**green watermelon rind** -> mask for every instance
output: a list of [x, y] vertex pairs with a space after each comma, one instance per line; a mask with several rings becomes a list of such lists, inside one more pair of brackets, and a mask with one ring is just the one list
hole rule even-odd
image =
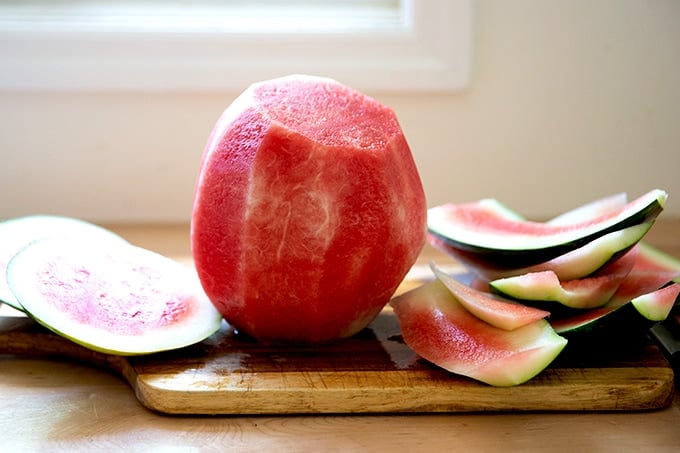
[[646, 330], [653, 325], [656, 321], [649, 320], [640, 313], [633, 304], [627, 303], [618, 307], [612, 308], [604, 308], [588, 310], [588, 313], [581, 313], [576, 316], [583, 317], [583, 321], [576, 321], [569, 317], [550, 322], [557, 333], [571, 339], [578, 337], [587, 337], [599, 334], [608, 335], [613, 333], [622, 331], [626, 332]]
[[[580, 288], [573, 290], [566, 288], [556, 275], [550, 271], [543, 271], [500, 279], [489, 282], [489, 286], [491, 291], [505, 297], [522, 302], [535, 303], [558, 304], [575, 309], [586, 309], [595, 308], [605, 305], [618, 288], [614, 285], [607, 282], [607, 285], [593, 286], [586, 288]], [[535, 283], [532, 279], [543, 280], [542, 284]]]
[[[658, 300], [663, 297], [661, 293], [668, 292], [673, 293], [673, 289], [680, 291], [677, 283], [672, 283], [650, 293], [642, 295], [632, 299], [630, 303], [634, 306], [637, 312], [643, 317], [653, 322], [660, 322], [665, 320], [669, 315], [673, 305], [665, 305], [659, 308]], [[680, 300], [680, 295], [676, 291], [675, 301]]]
[[[566, 281], [585, 277], [595, 272], [623, 255], [638, 243], [647, 233], [651, 228], [654, 222], [643, 223], [608, 233], [580, 247], [554, 259], [531, 266], [514, 268], [498, 268], [485, 263], [470, 261], [463, 263], [475, 274], [487, 280], [495, 280], [501, 278], [516, 276], [531, 272], [550, 270], [556, 273], [560, 280]], [[463, 261], [466, 257], [461, 255], [457, 251], [441, 243], [436, 243], [432, 246], [453, 257]]]
[[104, 240], [110, 239], [127, 243], [123, 237], [103, 227], [87, 221], [67, 216], [43, 214], [35, 214], [5, 219], [0, 222], [0, 254], [10, 249], [10, 256], [0, 257], [0, 302], [4, 303], [19, 311], [25, 311], [7, 284], [5, 265], [9, 263], [13, 255], [32, 242], [38, 240], [57, 236], [62, 237], [76, 235], [80, 236], [91, 235]]
[[[617, 215], [579, 229], [572, 228], [555, 234], [538, 236], [528, 235], [512, 235], [497, 233], [482, 233], [468, 229], [462, 229], [446, 219], [447, 204], [428, 209], [428, 220], [427, 229], [428, 233], [463, 254], [473, 255], [476, 260], [490, 263], [498, 267], [521, 267], [533, 265], [550, 260], [583, 246], [597, 238], [609, 233], [642, 223], [653, 222], [663, 210], [668, 195], [664, 190], [655, 189], [633, 201]], [[521, 228], [521, 221], [516, 226]]]
[[[126, 243], [114, 244], [89, 241], [85, 238], [64, 240], [64, 238], [48, 238], [36, 241], [28, 245], [13, 257], [8, 265], [7, 276], [9, 285], [29, 317], [53, 332], [91, 350], [114, 355], [129, 356], [142, 355], [177, 349], [200, 342], [220, 329], [223, 319], [203, 292], [197, 277], [191, 269], [178, 262], [151, 251]], [[127, 335], [95, 325], [90, 325], [76, 320], [66, 312], [52, 306], [49, 299], [42, 294], [34, 276], [38, 271], [36, 263], [44, 261], [50, 257], [50, 251], [58, 247], [65, 247], [72, 251], [81, 248], [92, 254], [94, 262], [98, 259], [98, 253], [111, 253], [124, 248], [129, 248], [130, 253], [148, 254], [150, 262], [158, 266], [164, 276], [171, 275], [178, 291], [196, 300], [193, 311], [187, 316], [166, 326], [148, 328], [140, 334]], [[124, 278], [125, 276], [102, 274], [97, 276], [109, 282], [116, 278]], [[68, 297], [73, 290], [66, 289], [59, 296]], [[87, 293], [94, 298], [94, 293]]]
[[559, 304], [572, 309], [590, 309], [605, 306], [610, 301], [634, 266], [639, 253], [639, 248], [634, 247], [625, 255], [603, 267], [599, 272], [586, 277], [569, 281], [562, 281], [555, 272], [548, 270], [507, 277], [488, 282], [490, 291], [521, 302], [531, 304]]
[[615, 307], [606, 307], [589, 310], [574, 316], [552, 321], [551, 324], [557, 333], [573, 341], [581, 342], [591, 340], [602, 339], [611, 342], [623, 337], [635, 337], [645, 333], [656, 324], [666, 319], [670, 310], [659, 311], [656, 307], [659, 294], [664, 288], [636, 297], [629, 302]]

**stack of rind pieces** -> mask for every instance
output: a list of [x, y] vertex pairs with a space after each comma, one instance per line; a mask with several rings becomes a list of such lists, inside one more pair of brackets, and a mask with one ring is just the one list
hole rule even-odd
[[642, 241], [664, 208], [668, 195], [664, 190], [655, 189], [629, 202], [623, 193], [593, 201], [545, 222], [534, 222], [525, 219], [496, 200], [487, 199], [465, 204], [445, 204], [428, 210], [428, 236], [432, 245], [459, 260], [476, 276], [474, 286], [550, 312], [549, 322], [557, 332], [571, 338], [591, 337], [593, 333], [631, 336], [631, 328], [642, 331], [667, 318], [679, 291], [677, 281], [680, 275], [680, 262]]
[[[468, 285], [451, 285], [451, 278], [432, 265], [437, 280], [450, 290], [453, 299], [470, 310], [470, 305], [463, 299], [473, 291], [478, 300], [488, 299], [485, 304], [504, 302], [514, 305], [496, 305], [498, 310], [515, 314], [517, 305], [542, 311], [551, 329], [572, 346], [587, 342], [590, 347], [615, 343], [620, 344], [645, 335], [651, 327], [667, 318], [680, 294], [680, 262], [642, 241], [664, 208], [668, 195], [664, 190], [655, 189], [631, 201], [623, 193], [595, 200], [545, 222], [529, 221], [497, 200], [487, 199], [461, 204], [450, 203], [430, 208], [428, 212], [428, 239], [433, 246], [460, 261], [474, 277]], [[451, 358], [431, 357], [413, 335], [411, 347], [433, 363], [456, 372], [456, 364], [446, 363]], [[393, 303], [402, 326], [410, 324], [405, 316], [414, 310], [406, 310], [398, 297]], [[483, 377], [462, 373], [494, 385], [510, 385], [514, 383], [494, 383]], [[489, 323], [489, 319], [482, 315], [480, 320]]]

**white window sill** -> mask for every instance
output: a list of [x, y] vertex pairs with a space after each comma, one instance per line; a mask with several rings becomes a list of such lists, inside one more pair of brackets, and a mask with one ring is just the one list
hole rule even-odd
[[337, 20], [318, 21], [313, 17], [297, 22], [292, 18], [285, 22], [275, 15], [258, 15], [255, 22], [245, 20], [201, 22], [198, 27], [187, 27], [188, 20], [158, 22], [146, 21], [144, 27], [131, 27], [129, 20], [115, 21], [116, 17], [97, 15], [75, 18], [71, 17], [0, 14], [0, 90], [25, 91], [99, 91], [194, 92], [239, 91], [254, 81], [292, 73], [307, 73], [333, 77], [358, 89], [376, 91], [448, 91], [462, 89], [469, 83], [472, 45], [472, 0], [403, 0], [397, 15], [376, 14], [366, 22], [353, 15], [348, 23], [338, 14]]

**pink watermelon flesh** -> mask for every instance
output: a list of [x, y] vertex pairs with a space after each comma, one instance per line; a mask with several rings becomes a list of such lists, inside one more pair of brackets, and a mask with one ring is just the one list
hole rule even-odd
[[495, 327], [474, 316], [460, 304], [439, 280], [435, 280], [392, 299], [391, 304], [399, 320], [404, 341], [418, 354], [426, 360], [453, 373], [459, 374], [495, 386], [509, 386], [521, 384], [534, 377], [549, 365], [565, 346], [567, 341], [556, 334], [547, 322], [542, 319], [510, 331]]
[[496, 327], [506, 330], [513, 330], [549, 316], [549, 312], [500, 298], [489, 293], [477, 290], [470, 286], [464, 285], [442, 271], [432, 262], [431, 267], [435, 275], [447, 288], [461, 305], [476, 317]]
[[496, 280], [489, 283], [490, 287], [501, 294], [513, 298], [528, 301], [537, 301], [556, 302], [568, 307], [579, 309], [586, 309], [595, 308], [607, 304], [634, 266], [638, 253], [638, 248], [634, 247], [620, 258], [608, 264], [592, 276], [574, 280], [560, 281], [558, 276], [552, 271], [533, 272], [518, 276]]
[[473, 259], [494, 264], [499, 267], [523, 267], [549, 260], [580, 247], [605, 234], [630, 226], [653, 221], [663, 209], [668, 194], [661, 190], [653, 190], [632, 201], [620, 210], [575, 223], [553, 225], [546, 223], [512, 219], [506, 217], [487, 200], [469, 203], [457, 204], [450, 203], [428, 209], [428, 230], [430, 234], [439, 238]]
[[577, 223], [605, 215], [613, 213], [625, 207], [628, 201], [626, 193], [618, 193], [594, 200], [585, 204], [563, 213], [545, 222], [551, 225], [564, 225]]
[[70, 217], [50, 215], [32, 215], [8, 219], [0, 222], [0, 302], [4, 302], [12, 307], [24, 311], [9, 287], [5, 278], [8, 264], [12, 257], [31, 242], [49, 237], [74, 235], [83, 236], [93, 236], [101, 240], [111, 240], [124, 242], [123, 238], [108, 230], [91, 223]]
[[668, 317], [680, 294], [680, 284], [674, 283], [651, 292], [635, 298], [630, 301], [644, 317], [652, 321], [663, 321]]
[[426, 204], [424, 192], [411, 152], [393, 111], [379, 102], [331, 80], [309, 76], [291, 76], [251, 85], [223, 114], [212, 133], [203, 156], [194, 201], [191, 226], [193, 258], [204, 289], [224, 317], [240, 331], [266, 342], [320, 342], [353, 335], [371, 322], [388, 301], [416, 259], [425, 241]]
[[65, 238], [61, 237], [37, 241], [21, 251], [11, 260], [8, 269], [8, 282], [24, 309], [39, 322], [57, 333], [91, 349], [119, 355], [134, 355], [174, 349], [198, 342], [215, 332], [220, 327], [221, 317], [203, 293], [195, 273], [192, 269], [156, 253], [124, 243], [108, 244], [80, 238]]
[[680, 272], [664, 271], [654, 271], [638, 269], [633, 269], [621, 283], [617, 290], [607, 303], [606, 305], [612, 307], [620, 306], [641, 295], [657, 290], [680, 276]]
[[639, 243], [640, 252], [635, 266], [635, 270], [643, 270], [669, 272], [676, 272], [680, 273], [680, 260], [662, 251], [651, 245], [644, 242]]
[[680, 263], [672, 257], [645, 243], [641, 243], [636, 247], [638, 251], [634, 265], [615, 293], [606, 305], [614, 307], [624, 304], [633, 299], [640, 296], [654, 291], [664, 286], [680, 277]]

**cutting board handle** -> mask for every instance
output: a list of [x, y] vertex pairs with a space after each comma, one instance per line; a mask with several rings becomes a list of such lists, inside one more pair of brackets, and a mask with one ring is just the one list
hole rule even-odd
[[21, 357], [35, 357], [75, 361], [79, 363], [105, 368], [126, 379], [131, 383], [136, 374], [126, 357], [103, 353], [91, 350], [53, 333], [38, 324], [30, 318], [19, 316], [0, 317], [0, 355], [13, 355]]

